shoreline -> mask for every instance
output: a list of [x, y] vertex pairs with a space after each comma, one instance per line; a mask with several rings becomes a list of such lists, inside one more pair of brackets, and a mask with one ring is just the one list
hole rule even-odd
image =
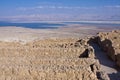
[[87, 26], [83, 26], [83, 27], [79, 25], [67, 25], [69, 26], [65, 26], [55, 29], [34, 29], [19, 27], [14, 26], [0, 27], [0, 41], [12, 42], [16, 41], [14, 42], [21, 42], [25, 43], [30, 41], [39, 40], [50, 39], [48, 38], [53, 39], [59, 39], [74, 38], [82, 38], [95, 36], [98, 32], [110, 31], [112, 30], [111, 28], [109, 29], [100, 28], [93, 26], [94, 27], [90, 26], [92, 27]]

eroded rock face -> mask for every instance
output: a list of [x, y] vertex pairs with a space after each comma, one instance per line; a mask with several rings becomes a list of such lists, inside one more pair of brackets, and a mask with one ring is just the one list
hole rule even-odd
[[111, 32], [104, 32], [98, 33], [98, 42], [102, 49], [107, 52], [107, 54], [112, 60], [116, 61], [117, 65], [120, 66], [120, 55], [119, 57], [120, 53], [120, 31], [119, 30], [115, 30]]
[[110, 80], [108, 76], [104, 71], [99, 71], [101, 72], [97, 72], [97, 73], [99, 80]]
[[[96, 58], [95, 60], [94, 49], [90, 46], [88, 45], [86, 40], [76, 40], [70, 39], [68, 40], [45, 40], [30, 42], [24, 45], [19, 43], [14, 43], [0, 42], [0, 80], [98, 80], [97, 72], [101, 71], [100, 70], [100, 65], [98, 60]], [[85, 57], [78, 57], [82, 54], [87, 50], [86, 54], [88, 55]]]

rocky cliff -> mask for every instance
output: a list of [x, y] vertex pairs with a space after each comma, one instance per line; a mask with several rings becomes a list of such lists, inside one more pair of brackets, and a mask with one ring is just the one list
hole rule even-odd
[[120, 68], [120, 30], [115, 30], [111, 32], [102, 32], [98, 33], [97, 41], [102, 49], [106, 52], [107, 52], [107, 54], [112, 60], [116, 62], [116, 63]]

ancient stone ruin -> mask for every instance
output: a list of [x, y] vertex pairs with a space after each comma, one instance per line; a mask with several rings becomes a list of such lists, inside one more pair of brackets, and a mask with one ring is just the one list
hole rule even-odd
[[0, 42], [0, 80], [109, 80], [105, 74], [105, 73], [101, 71], [100, 67], [99, 60], [95, 58], [95, 56], [93, 47], [88, 44], [87, 45], [87, 40], [81, 39], [80, 40], [76, 39], [52, 39], [47, 40], [46, 38], [46, 40], [42, 40], [30, 42], [26, 44], [23, 44], [15, 42]]

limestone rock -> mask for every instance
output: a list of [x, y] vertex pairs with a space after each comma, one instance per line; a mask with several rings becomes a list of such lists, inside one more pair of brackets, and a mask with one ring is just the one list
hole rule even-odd
[[82, 58], [82, 57], [91, 58], [95, 58], [95, 55], [94, 50], [92, 46], [87, 46], [84, 52], [82, 54], [81, 53], [79, 57]]
[[119, 60], [120, 50], [120, 30], [115, 30], [111, 32], [104, 32], [98, 33], [98, 39], [97, 37], [98, 41], [98, 42], [102, 49], [106, 52], [107, 52], [107, 56], [108, 55], [114, 62], [115, 60], [119, 67], [120, 65], [119, 66], [120, 62]]
[[[95, 58], [94, 50], [93, 47], [88, 45], [86, 39], [74, 40], [75, 39], [70, 40], [65, 39], [61, 40], [60, 39], [54, 40], [49, 39], [51, 40], [45, 40], [41, 41], [41, 40], [30, 42], [26, 44], [15, 43], [9, 42], [10, 43], [4, 42], [0, 42], [0, 80], [98, 80], [97, 72], [101, 71], [100, 70], [100, 64], [98, 60], [96, 59]], [[79, 57], [79, 56], [84, 54], [85, 51], [85, 57]]]
[[101, 72], [97, 72], [98, 78], [98, 80], [110, 80], [110, 79], [107, 74], [103, 71], [99, 71]]
[[95, 54], [94, 50], [92, 46], [89, 46], [88, 49], [88, 57], [91, 58], [95, 58]]

